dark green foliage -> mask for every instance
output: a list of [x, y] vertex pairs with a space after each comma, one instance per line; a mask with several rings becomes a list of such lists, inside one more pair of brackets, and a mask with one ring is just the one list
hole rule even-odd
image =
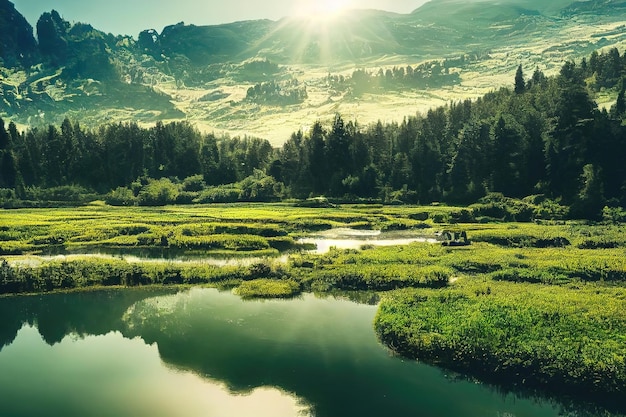
[[43, 56], [49, 59], [51, 64], [55, 66], [60, 66], [66, 63], [68, 56], [68, 43], [66, 38], [67, 32], [70, 26], [68, 22], [64, 21], [56, 10], [52, 10], [51, 12], [42, 14], [37, 23], [37, 34], [39, 41], [39, 47]]
[[33, 28], [19, 12], [15, 8], [12, 2], [5, 0], [0, 1], [0, 62], [3, 62], [3, 66], [9, 68], [17, 67], [19, 65], [29, 66], [33, 64], [38, 54], [36, 41], [33, 35]]
[[522, 65], [520, 64], [517, 69], [515, 76], [514, 88], [514, 92], [517, 94], [522, 94], [526, 89], [526, 84], [524, 78], [523, 72]]
[[63, 185], [61, 186], [48, 188], [32, 187], [26, 187], [24, 198], [31, 201], [39, 202], [62, 203], [85, 203], [96, 199], [99, 195], [83, 187], [75, 185]]
[[600, 173], [592, 164], [588, 164], [583, 167], [583, 172], [581, 176], [581, 188], [578, 197], [572, 206], [572, 211], [575, 217], [597, 220], [601, 219], [602, 215], [602, 211], [605, 205], [604, 191]]
[[[296, 134], [283, 147], [284, 157], [275, 170], [295, 196], [313, 194], [340, 197], [344, 195], [381, 198], [385, 201], [421, 202], [442, 201], [471, 203], [490, 192], [498, 192], [507, 196], [520, 198], [540, 191], [548, 193], [553, 200], [559, 199], [570, 205], [577, 201], [592, 201], [597, 205], [593, 209], [573, 210], [570, 214], [580, 217], [598, 216], [605, 198], [621, 198], [626, 174], [614, 156], [616, 152], [626, 151], [624, 128], [620, 122], [597, 110], [583, 82], [585, 66], [578, 67], [572, 62], [564, 64], [559, 77], [547, 78], [537, 69], [527, 84], [519, 67], [516, 79], [516, 95], [505, 89], [487, 95], [475, 102], [454, 103], [405, 120], [401, 125], [377, 123], [365, 129], [358, 129], [338, 118], [328, 132], [316, 123], [309, 135]], [[549, 207], [538, 210], [533, 207], [497, 211], [493, 203], [491, 214], [485, 206], [475, 215], [510, 220], [529, 221], [537, 217], [551, 216]], [[594, 191], [597, 198], [581, 198], [579, 177], [585, 166], [593, 163], [595, 176], [585, 192]], [[356, 72], [352, 78], [367, 79], [363, 73]], [[291, 176], [284, 175], [287, 166]]]
[[539, 271], [535, 269], [513, 268], [508, 268], [506, 269], [497, 271], [490, 275], [492, 279], [498, 281], [505, 281], [521, 283], [531, 283], [536, 284], [541, 283], [554, 285], [569, 282], [567, 275], [554, 271], [549, 271], [543, 270]]
[[414, 220], [423, 221], [427, 220], [429, 217], [429, 213], [427, 212], [419, 212], [415, 213], [412, 213], [408, 215], [409, 218]]
[[450, 271], [446, 268], [440, 267], [418, 268], [411, 268], [405, 265], [402, 272], [398, 267], [390, 267], [386, 270], [356, 265], [349, 265], [342, 267], [326, 268], [314, 274], [311, 284], [313, 290], [328, 291], [332, 289], [351, 290], [370, 290], [385, 291], [400, 288], [420, 287], [435, 288], [444, 287], [449, 283]]
[[[10, 134], [0, 126], [0, 187], [14, 188], [24, 184], [27, 190], [76, 186], [105, 193], [109, 192], [107, 200], [114, 204], [123, 205], [135, 203], [126, 189], [132, 189], [140, 204], [151, 205], [176, 202], [181, 191], [196, 193], [204, 190], [207, 185], [217, 185], [240, 181], [253, 174], [255, 170], [266, 170], [273, 150], [267, 141], [253, 138], [217, 138], [212, 135], [203, 136], [188, 122], [158, 123], [152, 128], [143, 128], [135, 123], [103, 125], [97, 130], [85, 130], [78, 124], [65, 119], [60, 127], [50, 125], [46, 130], [32, 129], [23, 134], [17, 133], [14, 124]], [[148, 182], [149, 178], [171, 178], [177, 187], [166, 186], [165, 180]], [[185, 194], [180, 199], [190, 203], [198, 196]], [[67, 201], [43, 196], [42, 201]], [[36, 198], [35, 193], [26, 191], [26, 199]], [[258, 193], [250, 189], [251, 198], [256, 199]], [[179, 188], [177, 178], [186, 178]], [[85, 201], [76, 197], [75, 202]]]

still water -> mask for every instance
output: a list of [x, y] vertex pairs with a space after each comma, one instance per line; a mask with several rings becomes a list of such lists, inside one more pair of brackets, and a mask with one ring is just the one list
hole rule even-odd
[[0, 298], [0, 416], [96, 417], [131, 416], [135, 417], [294, 416], [323, 416], [528, 417], [560, 416], [560, 405], [539, 399], [527, 399], [511, 394], [502, 394], [487, 386], [453, 378], [439, 369], [394, 357], [377, 341], [371, 324], [377, 307], [333, 298], [320, 299], [312, 295], [289, 301], [242, 301], [234, 295], [210, 289], [194, 289], [178, 293], [150, 290], [123, 290], [30, 297]]
[[363, 246], [398, 246], [407, 245], [414, 242], [421, 242], [436, 243], [437, 241], [432, 233], [428, 234], [419, 234], [413, 231], [390, 231], [382, 232], [378, 230], [358, 230], [346, 228], [336, 228], [324, 231], [305, 238], [299, 239], [297, 243], [304, 244], [310, 244], [316, 248], [311, 252], [320, 254], [328, 252], [331, 248], [344, 249], [359, 249]]

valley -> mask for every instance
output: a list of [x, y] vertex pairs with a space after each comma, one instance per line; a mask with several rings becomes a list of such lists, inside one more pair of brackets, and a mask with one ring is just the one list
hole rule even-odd
[[[44, 53], [37, 65], [0, 68], [0, 116], [24, 127], [60, 123], [66, 116], [86, 126], [131, 121], [147, 126], [157, 121], [190, 120], [201, 132], [265, 138], [276, 147], [282, 145], [294, 131], [305, 130], [316, 121], [330, 122], [337, 113], [364, 126], [376, 122], [401, 122], [404, 117], [452, 102], [478, 98], [490, 91], [511, 86], [516, 67], [521, 64], [528, 75], [537, 67], [547, 75], [554, 75], [567, 60], [579, 60], [595, 50], [624, 49], [626, 14], [617, 7], [612, 15], [598, 12], [566, 15], [564, 5], [560, 13], [527, 4], [523, 10], [512, 6], [490, 6], [491, 13], [485, 15], [484, 8], [473, 7], [443, 19], [437, 17], [450, 2], [441, 0], [428, 3], [408, 16], [372, 11], [354, 11], [327, 21], [284, 19], [280, 21], [248, 21], [219, 26], [200, 27], [181, 23], [165, 28], [160, 34], [153, 30], [142, 32], [137, 38], [107, 35], [86, 24], [78, 23], [58, 37], [67, 41], [70, 51], [62, 66], [48, 63], [57, 52]], [[359, 87], [353, 76], [360, 71], [376, 76], [407, 66], [422, 67], [423, 82], [415, 84], [381, 85], [375, 89]], [[247, 99], [247, 91], [257, 85], [276, 82], [280, 86], [274, 98], [287, 96], [291, 90], [283, 84], [296, 84], [306, 95], [295, 101]], [[597, 98], [600, 107], [610, 107], [618, 92], [600, 91]], [[341, 85], [331, 82], [331, 78], [343, 80]], [[439, 73], [439, 65], [444, 67], [446, 73]], [[533, 6], [541, 10], [528, 12]]]

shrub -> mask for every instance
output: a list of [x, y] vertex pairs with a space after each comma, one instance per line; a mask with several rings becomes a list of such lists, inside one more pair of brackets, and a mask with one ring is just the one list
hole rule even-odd
[[66, 185], [50, 188], [27, 187], [25, 191], [25, 200], [38, 201], [69, 202], [85, 202], [94, 200], [98, 198], [97, 194], [83, 187], [75, 185]]
[[277, 182], [273, 177], [257, 173], [245, 179], [239, 183], [242, 190], [239, 197], [239, 201], [262, 202], [279, 201], [284, 193], [284, 184]]
[[620, 247], [620, 243], [616, 241], [605, 239], [587, 239], [577, 245], [578, 249], [611, 249]]
[[617, 223], [626, 222], [626, 210], [620, 207], [611, 207], [605, 206], [602, 212], [602, 217], [603, 221], [613, 223]]
[[175, 202], [177, 204], [191, 204], [198, 198], [199, 194], [198, 192], [182, 191], [178, 194], [178, 195]]
[[434, 213], [436, 214], [432, 214], [432, 218], [433, 222], [439, 224], [444, 223], [448, 223], [449, 221], [449, 215], [446, 213]]
[[418, 212], [416, 213], [412, 213], [408, 215], [408, 218], [418, 221], [426, 221], [429, 217], [429, 213], [427, 212]]
[[148, 180], [148, 184], [143, 187], [139, 193], [138, 200], [139, 205], [146, 206], [160, 206], [175, 203], [179, 193], [178, 187], [168, 178], [163, 178], [159, 180], [154, 180], [152, 179]]
[[212, 203], [232, 203], [238, 201], [242, 190], [233, 186], [221, 186], [215, 187], [202, 191], [198, 197], [195, 202], [203, 204]]
[[119, 187], [106, 195], [105, 200], [106, 204], [114, 206], [131, 206], [136, 204], [137, 200], [132, 190], [126, 187]]
[[182, 190], [188, 192], [199, 192], [205, 189], [206, 185], [203, 175], [197, 175], [188, 177], [183, 180], [182, 186]]
[[622, 404], [626, 379], [623, 336], [626, 326], [623, 313], [625, 305], [622, 290], [589, 288], [573, 291], [567, 288], [541, 285], [491, 282], [487, 288], [482, 283], [441, 291], [416, 290], [397, 293], [384, 299], [377, 313], [374, 325], [379, 339], [395, 351], [409, 357], [492, 381], [512, 383], [533, 389], [538, 388], [560, 394], [579, 395], [598, 401], [611, 398], [613, 404]]
[[450, 216], [450, 222], [453, 223], [472, 223], [476, 222], [476, 219], [472, 210], [465, 209], [459, 210], [461, 211], [451, 213]]

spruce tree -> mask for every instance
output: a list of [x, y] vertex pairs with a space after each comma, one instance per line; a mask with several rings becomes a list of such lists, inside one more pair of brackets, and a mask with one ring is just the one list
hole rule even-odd
[[523, 72], [522, 65], [520, 64], [517, 69], [515, 77], [515, 83], [514, 90], [516, 94], [522, 94], [526, 89]]

